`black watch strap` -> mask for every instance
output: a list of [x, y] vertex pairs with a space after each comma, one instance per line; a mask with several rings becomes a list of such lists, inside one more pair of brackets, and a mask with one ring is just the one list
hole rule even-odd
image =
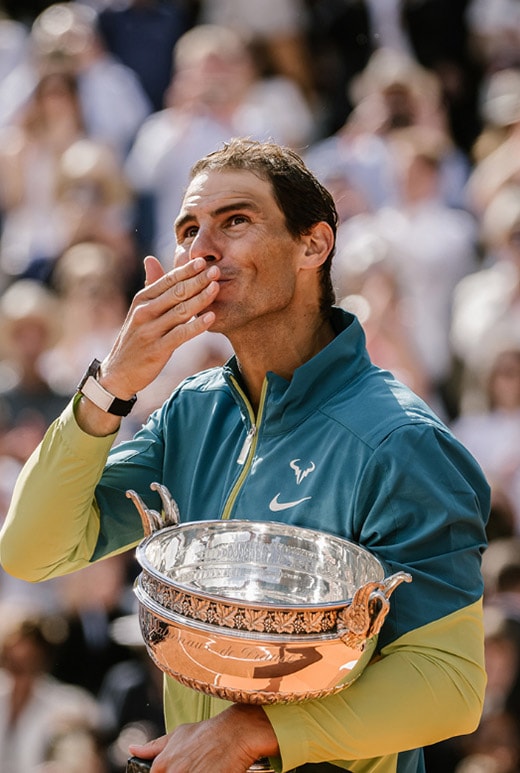
[[123, 400], [114, 396], [100, 384], [97, 379], [101, 363], [95, 358], [90, 364], [87, 370], [79, 384], [77, 390], [103, 411], [122, 417], [129, 414], [137, 400], [136, 394], [128, 400]]

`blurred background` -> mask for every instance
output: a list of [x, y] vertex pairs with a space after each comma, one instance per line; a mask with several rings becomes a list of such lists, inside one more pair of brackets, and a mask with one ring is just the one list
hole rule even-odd
[[[271, 139], [296, 149], [335, 197], [341, 221], [334, 270], [337, 304], [359, 315], [373, 360], [409, 385], [431, 405], [479, 460], [492, 486], [492, 513], [488, 528], [490, 546], [484, 557], [487, 689], [483, 718], [476, 733], [427, 748], [427, 773], [520, 773], [520, 3], [516, 0], [104, 0], [61, 2], [0, 1], [0, 521], [5, 517], [16, 476], [45, 431], [72, 396], [88, 362], [107, 353], [135, 292], [143, 283], [142, 257], [152, 252], [169, 269], [173, 254], [172, 227], [192, 163], [233, 136]], [[119, 773], [125, 770], [128, 743], [162, 734], [161, 676], [143, 651], [131, 586], [138, 570], [132, 555], [113, 558], [68, 577], [31, 587], [0, 572], [0, 773]], [[184, 376], [226, 360], [230, 349], [225, 338], [208, 333], [181, 348], [124, 421], [119, 436], [130, 436]]]

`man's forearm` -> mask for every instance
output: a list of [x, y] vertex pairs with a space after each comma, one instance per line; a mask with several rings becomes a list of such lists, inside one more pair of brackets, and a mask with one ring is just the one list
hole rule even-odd
[[452, 736], [468, 733], [476, 728], [481, 713], [485, 682], [481, 601], [409, 634], [385, 648], [383, 658], [368, 667], [358, 680], [344, 691], [324, 699], [301, 704], [265, 706], [265, 710], [277, 735], [283, 760], [283, 769], [287, 770], [307, 762], [320, 762], [330, 760], [345, 760], [354, 773], [365, 773], [368, 758], [381, 757], [431, 744]]
[[75, 420], [71, 403], [49, 429], [42, 442], [29, 459], [20, 475], [14, 490], [10, 508], [0, 535], [0, 561], [6, 571], [24, 580], [36, 582], [83, 567], [89, 563], [99, 533], [99, 516], [94, 499], [94, 489], [102, 473], [114, 436], [94, 437], [81, 430]]

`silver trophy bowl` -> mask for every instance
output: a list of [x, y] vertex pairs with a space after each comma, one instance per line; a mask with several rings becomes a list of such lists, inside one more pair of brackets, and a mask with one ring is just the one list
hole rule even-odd
[[373, 655], [380, 629], [389, 610], [391, 594], [399, 584], [412, 578], [402, 571], [387, 577], [379, 559], [353, 542], [319, 531], [280, 523], [249, 520], [179, 522], [177, 507], [165, 487], [153, 483], [165, 507], [162, 514], [147, 509], [135, 491], [126, 492], [139, 510], [146, 535], [135, 553], [142, 570], [135, 585], [142, 635], [149, 654], [158, 667], [182, 684], [207, 694], [235, 702], [262, 704], [299, 701], [326, 696], [346, 688], [360, 675]]

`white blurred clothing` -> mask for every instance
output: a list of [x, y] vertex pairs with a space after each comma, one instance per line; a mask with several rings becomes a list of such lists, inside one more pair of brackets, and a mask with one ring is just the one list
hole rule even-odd
[[515, 65], [519, 63], [520, 30], [520, 6], [517, 0], [471, 0], [466, 11], [466, 20], [469, 31], [475, 36], [478, 42], [479, 53], [484, 56], [486, 63], [491, 70], [500, 69], [504, 66]]
[[403, 51], [408, 54], [412, 54], [413, 50], [401, 19], [401, 0], [367, 0], [367, 7], [371, 20], [371, 31], [375, 46], [391, 48], [395, 50]]
[[152, 111], [151, 105], [135, 73], [128, 67], [120, 63], [112, 56], [106, 54], [90, 67], [79, 74], [79, 94], [84, 114], [87, 136], [107, 142], [124, 157], [128, 151], [141, 124]]
[[[365, 237], [379, 245], [376, 251], [383, 250], [387, 264], [394, 271], [399, 290], [402, 319], [411, 336], [411, 343], [422, 367], [432, 384], [438, 384], [449, 376], [452, 364], [450, 336], [453, 294], [458, 282], [476, 267], [477, 227], [472, 217], [465, 211], [451, 209], [434, 198], [408, 207], [383, 207], [374, 214], [361, 215], [344, 223], [338, 234], [338, 251], [334, 270], [337, 284], [341, 285], [343, 277], [361, 270], [363, 266], [350, 265], [352, 260], [363, 260], [359, 248], [354, 251], [350, 248]], [[379, 259], [377, 253], [373, 257], [370, 246], [365, 259]]]
[[246, 0], [203, 0], [201, 10], [202, 22], [231, 27], [242, 30], [255, 36], [268, 37], [299, 33], [303, 30], [306, 15], [305, 6], [301, 0]]
[[[153, 109], [135, 73], [108, 54], [104, 55], [78, 74], [78, 88], [87, 137], [108, 143], [121, 158], [125, 157], [139, 127]], [[0, 126], [7, 126], [15, 122], [24, 106], [31, 97], [37, 85], [39, 76], [36, 68], [29, 60], [25, 60], [11, 71], [0, 83]]]
[[507, 347], [520, 346], [520, 279], [519, 272], [514, 263], [506, 259], [495, 261], [492, 266], [473, 273], [463, 278], [456, 287], [453, 303], [453, 319], [451, 331], [451, 343], [455, 352], [467, 368], [474, 374], [480, 373], [490, 364], [498, 350]]
[[0, 131], [0, 168], [4, 174], [9, 174], [9, 161], [19, 156], [19, 171], [23, 188], [21, 200], [17, 205], [4, 209], [1, 237], [1, 252], [0, 263], [2, 272], [10, 276], [20, 275], [27, 269], [33, 260], [54, 258], [66, 246], [68, 234], [67, 225], [56, 206], [56, 190], [59, 160], [58, 154], [44, 144], [28, 140], [15, 128], [7, 128]]
[[466, 211], [451, 209], [435, 198], [412, 206], [393, 209], [385, 208], [377, 214], [378, 230], [389, 243], [402, 291], [405, 311], [414, 339], [416, 350], [432, 382], [438, 383], [449, 377], [452, 365], [450, 339], [453, 293], [458, 282], [476, 267], [477, 224]]
[[94, 725], [98, 720], [98, 708], [94, 699], [85, 691], [75, 686], [63, 684], [48, 676], [42, 676], [37, 679], [31, 698], [19, 716], [14, 726], [9, 722], [9, 713], [11, 686], [11, 679], [8, 673], [0, 670], [0, 731], [1, 767], [2, 773], [32, 773], [44, 760], [49, 742], [58, 731], [76, 721], [84, 724], [90, 720]]
[[451, 429], [457, 437], [475, 457], [482, 467], [491, 484], [496, 486], [508, 496], [515, 514], [516, 524], [516, 534], [520, 535], [520, 410], [510, 411], [497, 409], [487, 412], [461, 415], [452, 425]]
[[20, 22], [10, 19], [0, 19], [0, 82], [17, 66], [26, 58], [28, 51], [28, 42], [29, 36], [27, 28]]
[[[344, 178], [349, 187], [357, 189], [365, 200], [368, 211], [374, 211], [384, 206], [396, 202], [397, 193], [396, 180], [393, 156], [388, 142], [375, 134], [365, 133], [353, 136], [339, 132], [333, 136], [314, 143], [305, 154], [305, 162], [326, 187], [330, 180]], [[342, 203], [337, 202], [339, 209]]]

